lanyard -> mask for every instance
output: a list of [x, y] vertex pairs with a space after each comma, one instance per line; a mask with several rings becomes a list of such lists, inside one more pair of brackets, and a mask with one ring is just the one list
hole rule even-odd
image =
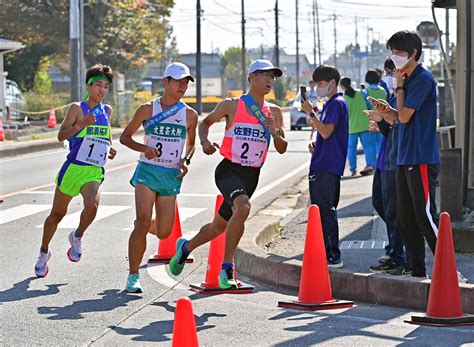
[[264, 122], [266, 119], [264, 112], [262, 111], [260, 107], [249, 94], [245, 94], [241, 96], [241, 98], [248, 107], [252, 113], [257, 119], [260, 123], [264, 130], [266, 139], [268, 144], [270, 143], [270, 138], [271, 136], [269, 130], [264, 124]]
[[163, 111], [152, 117], [143, 123], [143, 125], [145, 129], [149, 127], [157, 124], [174, 115], [184, 107], [185, 107], [185, 103], [181, 101], [178, 102], [167, 109]]

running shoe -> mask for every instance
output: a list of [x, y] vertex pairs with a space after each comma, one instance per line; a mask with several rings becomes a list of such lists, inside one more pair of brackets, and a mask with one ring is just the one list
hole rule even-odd
[[328, 259], [327, 262], [328, 268], [342, 268], [343, 266], [343, 261], [341, 259], [337, 260], [332, 260]]
[[385, 262], [384, 263], [375, 265], [369, 266], [370, 271], [376, 273], [382, 273], [389, 270], [392, 270], [398, 267], [399, 265], [393, 261], [391, 260], [389, 260]]
[[380, 257], [376, 260], [381, 264], [389, 260], [390, 258], [390, 256], [386, 255], [384, 255]]
[[67, 253], [68, 259], [73, 262], [76, 262], [80, 261], [82, 252], [81, 243], [81, 239], [76, 237], [75, 236], [75, 231], [72, 231], [69, 235], [69, 242], [71, 246], [68, 250]]
[[227, 269], [222, 269], [220, 273], [218, 278], [219, 286], [222, 289], [229, 289], [234, 288], [232, 289], [237, 289], [237, 283], [234, 277], [234, 269], [232, 268], [225, 268]]
[[466, 278], [458, 271], [457, 270], [458, 282], [461, 283], [467, 283], [469, 282], [467, 278]]
[[351, 176], [356, 176], [357, 174], [357, 170], [353, 169], [355, 170], [350, 170]]
[[369, 167], [366, 167], [362, 170], [360, 172], [361, 176], [367, 176], [372, 174], [373, 172], [373, 168], [368, 166]]
[[401, 265], [393, 269], [385, 271], [385, 273], [390, 275], [397, 276], [410, 276], [412, 275], [412, 271], [409, 267]]
[[141, 285], [139, 275], [137, 274], [129, 274], [127, 281], [126, 287], [126, 291], [129, 293], [143, 293], [143, 289]]
[[37, 261], [35, 265], [35, 273], [37, 277], [46, 277], [49, 271], [49, 267], [48, 267], [47, 263], [51, 257], [51, 251], [48, 251], [47, 253], [40, 251]]
[[169, 270], [171, 274], [176, 276], [180, 274], [183, 270], [185, 265], [185, 262], [187, 257], [184, 253], [182, 249], [184, 243], [188, 241], [186, 238], [182, 237], [177, 239], [176, 246], [176, 253], [171, 259], [168, 266], [169, 266]]

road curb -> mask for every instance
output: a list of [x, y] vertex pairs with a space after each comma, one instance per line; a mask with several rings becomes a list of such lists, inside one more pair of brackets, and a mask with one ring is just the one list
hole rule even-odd
[[[304, 194], [299, 194], [298, 199], [294, 199], [294, 195], [283, 195], [275, 200], [267, 207], [261, 210], [246, 223], [246, 229], [235, 255], [236, 268], [240, 272], [253, 279], [277, 286], [298, 291], [301, 273], [302, 261], [272, 254], [264, 250], [265, 245], [272, 240], [281, 227], [281, 223], [285, 223], [295, 209], [302, 204], [301, 198]], [[373, 304], [400, 307], [424, 311], [426, 309], [429, 290], [430, 280], [420, 280], [409, 277], [389, 277], [381, 274], [352, 272], [346, 269], [330, 270], [331, 285], [334, 298], [341, 299], [359, 301]], [[474, 284], [459, 284], [464, 313], [474, 313]], [[275, 210], [286, 211], [279, 215]]]

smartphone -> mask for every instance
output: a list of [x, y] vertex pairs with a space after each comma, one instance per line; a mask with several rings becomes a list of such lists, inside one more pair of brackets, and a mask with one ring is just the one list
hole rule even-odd
[[299, 86], [301, 98], [303, 102], [306, 101], [306, 86], [302, 85]]

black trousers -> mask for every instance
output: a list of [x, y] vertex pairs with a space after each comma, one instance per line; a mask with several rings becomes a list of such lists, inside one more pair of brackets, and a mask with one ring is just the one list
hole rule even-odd
[[425, 249], [424, 240], [425, 238], [434, 255], [435, 252], [438, 229], [438, 219], [435, 201], [436, 179], [439, 172], [439, 165], [417, 164], [419, 165], [398, 165], [397, 170], [397, 210], [402, 234], [411, 263], [413, 272], [413, 276], [426, 276], [425, 257]]

